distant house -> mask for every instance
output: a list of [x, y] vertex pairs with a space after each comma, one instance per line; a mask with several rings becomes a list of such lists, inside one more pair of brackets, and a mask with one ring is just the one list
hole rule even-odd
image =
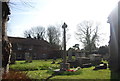
[[25, 60], [25, 56], [26, 54], [30, 54], [31, 55], [33, 60], [42, 59], [47, 59], [56, 57], [57, 58], [61, 57], [61, 53], [58, 46], [52, 45], [46, 41], [45, 40], [41, 40], [29, 38], [12, 37], [8, 37], [8, 38], [12, 45], [12, 53], [13, 57], [11, 58], [15, 58], [17, 60]]
[[[111, 76], [112, 78], [116, 76], [117, 78], [120, 77], [120, 46], [119, 48], [120, 44], [120, 31], [119, 33], [120, 29], [120, 2], [119, 0], [118, 5], [111, 13], [108, 18], [108, 22], [110, 25], [110, 39], [109, 43], [110, 49], [110, 57], [109, 61], [111, 72]], [[117, 75], [118, 76], [115, 75], [116, 73]]]

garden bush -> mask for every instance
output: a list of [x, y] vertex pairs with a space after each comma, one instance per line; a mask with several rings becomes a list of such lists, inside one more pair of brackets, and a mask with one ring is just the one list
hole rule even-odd
[[10, 71], [6, 74], [3, 74], [2, 77], [2, 81], [20, 81], [18, 80], [23, 81], [32, 81], [27, 75], [27, 73], [23, 72], [25, 73], [18, 71]]

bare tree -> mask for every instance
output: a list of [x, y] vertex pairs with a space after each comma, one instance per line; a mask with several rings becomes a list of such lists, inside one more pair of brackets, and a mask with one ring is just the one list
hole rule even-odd
[[85, 21], [81, 22], [79, 25], [78, 23], [77, 30], [76, 34], [80, 42], [82, 42], [84, 46], [84, 48], [87, 52], [91, 53], [91, 51], [96, 49], [96, 43], [98, 39], [98, 24], [94, 24], [93, 21]]
[[36, 39], [44, 40], [45, 38], [45, 28], [41, 26], [37, 26], [39, 27], [34, 27], [29, 30], [24, 31], [24, 35], [25, 37], [29, 37], [29, 35], [33, 38], [38, 38]]
[[5, 73], [9, 71], [9, 64], [11, 53], [11, 45], [8, 40], [7, 33], [6, 28], [7, 30], [7, 28], [6, 24], [9, 19], [9, 17], [8, 17], [10, 14], [10, 9], [8, 5], [8, 2], [1, 2], [0, 0], [0, 6], [2, 6], [2, 66], [4, 69], [4, 71]]
[[0, 10], [3, 10], [1, 11], [2, 13], [2, 66], [4, 69], [4, 71], [5, 73], [9, 71], [9, 66], [11, 54], [11, 46], [12, 48], [11, 44], [8, 39], [7, 34], [7, 28], [6, 24], [9, 19], [9, 16], [11, 13], [10, 7], [12, 6], [9, 6], [15, 4], [10, 2], [13, 0], [2, 0], [1, 2], [0, 0], [0, 4], [1, 8], [0, 6], [1, 9]]
[[49, 43], [59, 45], [60, 41], [60, 32], [59, 28], [57, 28], [53, 26], [49, 26], [47, 29], [47, 36]]
[[31, 34], [30, 30], [25, 30], [24, 33], [24, 37], [27, 37], [25, 38], [29, 37], [30, 33]]

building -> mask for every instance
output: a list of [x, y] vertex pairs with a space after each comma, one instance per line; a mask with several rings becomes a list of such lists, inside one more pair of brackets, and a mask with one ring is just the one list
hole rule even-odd
[[61, 57], [61, 53], [58, 46], [54, 45], [52, 45], [46, 41], [44, 40], [40, 40], [31, 38], [27, 38], [13, 37], [8, 37], [9, 40], [12, 45], [12, 59], [21, 60], [25, 60], [25, 56], [28, 55], [30, 55], [31, 56], [33, 60], [44, 59], [56, 58], [54, 57], [58, 58]]
[[120, 28], [119, 29], [120, 25], [120, 15], [119, 17], [120, 13], [120, 2], [119, 0], [118, 5], [111, 13], [108, 18], [108, 22], [110, 25], [110, 39], [109, 43], [110, 49], [110, 56], [109, 63], [111, 71], [111, 78], [114, 79], [115, 77], [115, 79], [120, 77], [120, 53], [119, 55], [120, 51], [120, 46], [119, 48], [120, 44], [120, 39], [119, 41], [120, 37], [120, 32], [119, 34]]

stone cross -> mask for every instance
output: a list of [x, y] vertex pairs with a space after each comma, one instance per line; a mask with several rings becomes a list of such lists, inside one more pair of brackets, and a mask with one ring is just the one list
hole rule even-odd
[[66, 52], [66, 32], [67, 24], [65, 23], [62, 25], [63, 31], [64, 29], [63, 33], [64, 43], [63, 41], [64, 45], [63, 60], [63, 63], [61, 63], [60, 68], [61, 71], [63, 71], [67, 70], [70, 66], [70, 65], [71, 64], [67, 63], [66, 55], [67, 57]]

